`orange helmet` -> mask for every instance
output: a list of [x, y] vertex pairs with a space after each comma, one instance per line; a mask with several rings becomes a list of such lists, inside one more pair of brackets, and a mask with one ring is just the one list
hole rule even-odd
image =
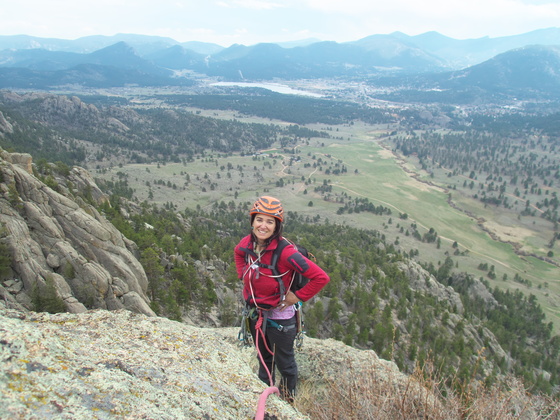
[[251, 210], [250, 209], [250, 214], [252, 217], [257, 214], [263, 214], [271, 216], [276, 218], [281, 222], [283, 222], [283, 208], [281, 202], [276, 198], [269, 196], [262, 196], [256, 200]]

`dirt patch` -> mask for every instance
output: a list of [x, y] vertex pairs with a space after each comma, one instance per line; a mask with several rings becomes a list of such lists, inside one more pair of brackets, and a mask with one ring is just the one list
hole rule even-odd
[[427, 192], [425, 191], [433, 190], [442, 191], [442, 188], [437, 186], [432, 185], [428, 183], [421, 181], [415, 178], [412, 178], [407, 181], [406, 180], [406, 184], [419, 190], [422, 191]]
[[491, 220], [488, 220], [484, 222], [485, 227], [499, 237], [502, 242], [519, 242], [523, 243], [528, 237], [534, 236], [534, 232], [528, 229], [522, 227], [512, 226], [507, 226], [501, 225], [496, 222]]
[[391, 158], [395, 158], [395, 156], [393, 152], [391, 150], [383, 148], [380, 148], [378, 152], [378, 155], [382, 158], [387, 159]]
[[[384, 159], [388, 159], [393, 158], [398, 165], [411, 177], [406, 183], [406, 184], [411, 186], [421, 191], [437, 190], [439, 191], [446, 192], [446, 189], [436, 185], [428, 181], [421, 180], [419, 175], [414, 169], [407, 167], [407, 161], [398, 156], [391, 150], [383, 147], [377, 152], [380, 157]], [[411, 199], [417, 200], [418, 198], [415, 197]]]

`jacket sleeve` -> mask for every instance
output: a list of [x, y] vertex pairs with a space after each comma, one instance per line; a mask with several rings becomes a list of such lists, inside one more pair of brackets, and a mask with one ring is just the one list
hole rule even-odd
[[301, 254], [292, 246], [288, 246], [284, 250], [280, 259], [282, 264], [286, 264], [287, 267], [300, 273], [310, 280], [303, 288], [302, 288], [295, 293], [300, 300], [305, 302], [317, 294], [330, 280], [330, 279], [326, 272], [313, 261], [308, 259]]
[[234, 261], [236, 265], [236, 269], [238, 278], [242, 279], [243, 274], [243, 270], [246, 264], [246, 253], [241, 249], [247, 247], [249, 242], [246, 236], [238, 243], [234, 249]]

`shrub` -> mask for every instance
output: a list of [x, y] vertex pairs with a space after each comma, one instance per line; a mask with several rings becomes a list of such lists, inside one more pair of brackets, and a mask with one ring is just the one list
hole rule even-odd
[[66, 311], [66, 307], [63, 299], [59, 297], [56, 288], [54, 284], [54, 280], [51, 276], [47, 276], [46, 280], [44, 285], [37, 283], [33, 289], [32, 298], [33, 310], [37, 312], [62, 313]]

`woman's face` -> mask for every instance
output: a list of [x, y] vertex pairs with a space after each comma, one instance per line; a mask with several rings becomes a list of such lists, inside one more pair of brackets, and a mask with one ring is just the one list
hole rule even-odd
[[261, 214], [257, 214], [254, 218], [252, 226], [253, 228], [253, 232], [259, 242], [266, 242], [274, 233], [276, 226], [276, 218], [266, 215]]

